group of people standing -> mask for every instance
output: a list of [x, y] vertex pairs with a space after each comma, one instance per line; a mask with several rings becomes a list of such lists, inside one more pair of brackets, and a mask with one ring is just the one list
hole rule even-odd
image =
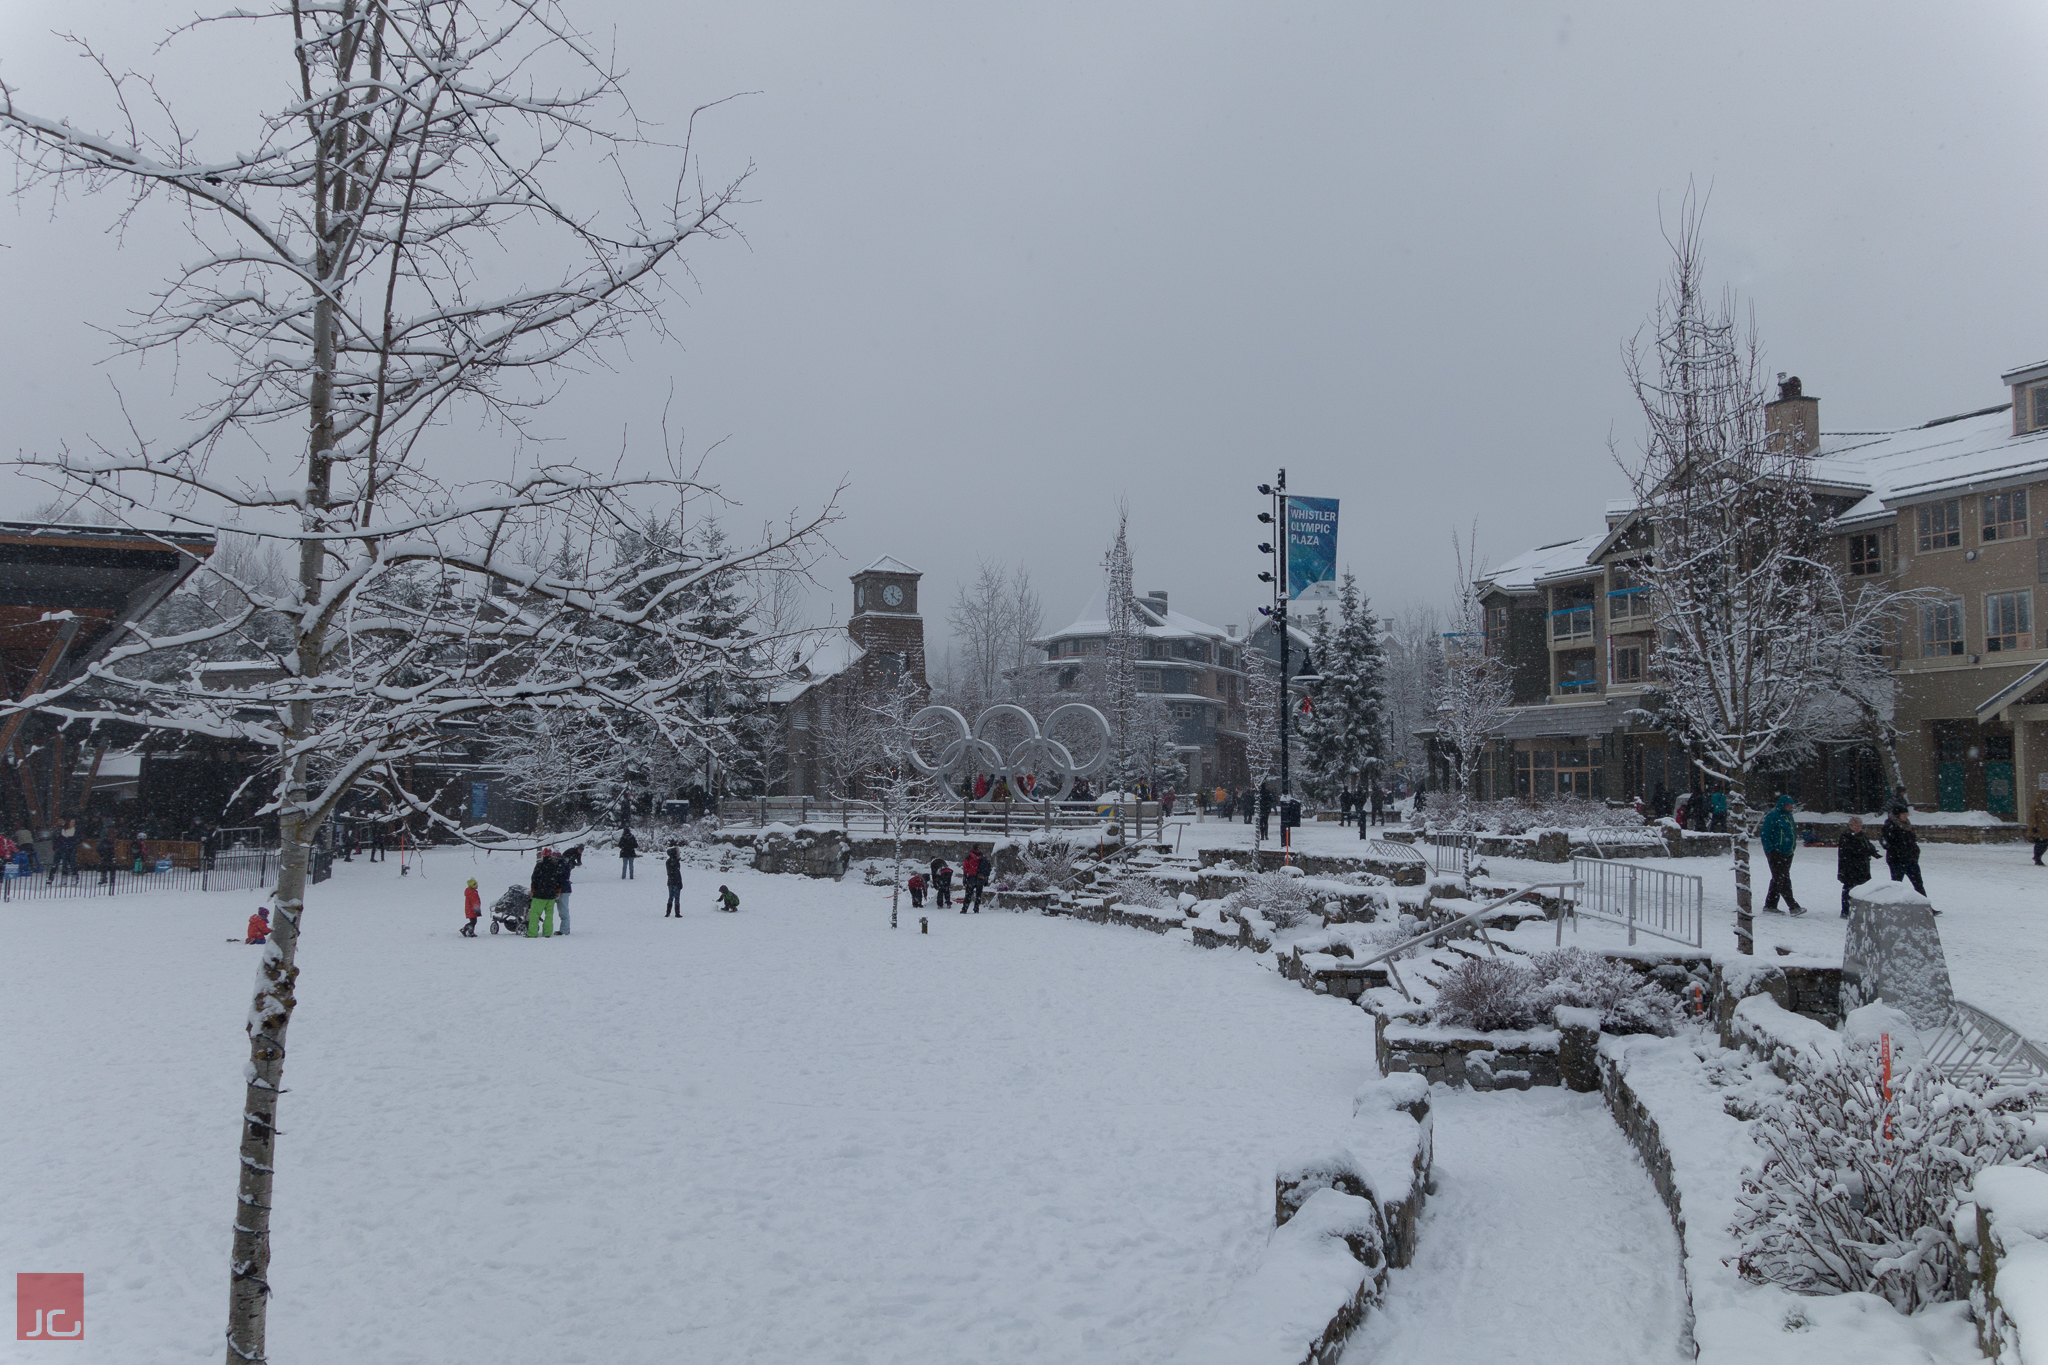
[[[951, 866], [944, 857], [935, 857], [926, 869], [913, 874], [905, 885], [911, 894], [912, 908], [923, 908], [927, 893], [933, 894], [935, 907], [953, 908], [951, 893], [954, 874]], [[960, 914], [979, 913], [985, 888], [993, 873], [993, 856], [971, 847], [961, 866], [962, 898], [958, 908]]]
[[1368, 819], [1372, 825], [1385, 824], [1384, 815], [1386, 804], [1385, 794], [1376, 783], [1366, 789], [1344, 790], [1339, 793], [1340, 824], [1350, 824], [1355, 818], [1363, 828]]

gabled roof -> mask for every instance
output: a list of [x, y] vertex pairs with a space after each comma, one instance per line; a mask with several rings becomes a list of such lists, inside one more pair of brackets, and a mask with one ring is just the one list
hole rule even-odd
[[820, 633], [815, 645], [800, 651], [792, 676], [771, 690], [769, 701], [780, 704], [795, 700], [811, 687], [844, 672], [865, 657], [865, 650], [844, 633]]
[[[1152, 599], [1134, 598], [1135, 615], [1141, 633], [1152, 638], [1195, 638], [1229, 640], [1224, 630], [1167, 608], [1161, 608]], [[1107, 636], [1110, 632], [1107, 602], [1108, 592], [1106, 586], [1093, 593], [1070, 624], [1062, 629], [1048, 633], [1032, 643], [1042, 646], [1053, 640], [1079, 636]]]
[[1873, 493], [1892, 508], [1977, 486], [2034, 479], [2048, 469], [2048, 430], [2014, 435], [2007, 404], [1990, 409], [1895, 432], [1824, 434], [1812, 463], [1816, 480]]
[[891, 556], [884, 555], [862, 570], [858, 574], [875, 573], [887, 573], [922, 577], [921, 571], [914, 568]]
[[1536, 590], [1541, 583], [1589, 569], [1593, 552], [1608, 539], [1609, 533], [1604, 529], [1575, 540], [1554, 543], [1526, 552], [1486, 573], [1478, 580], [1500, 591], [1528, 593]]

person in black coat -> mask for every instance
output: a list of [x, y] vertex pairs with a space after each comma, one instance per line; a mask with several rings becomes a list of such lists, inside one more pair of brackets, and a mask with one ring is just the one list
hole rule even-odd
[[621, 879], [635, 879], [635, 865], [639, 843], [632, 830], [628, 827], [623, 829], [617, 845], [622, 866]]
[[672, 845], [667, 852], [666, 865], [668, 900], [664, 916], [680, 918], [680, 900], [682, 885], [682, 878], [679, 846]]
[[1370, 817], [1373, 825], [1384, 825], [1385, 794], [1383, 789], [1375, 782], [1370, 791]]
[[1851, 816], [1847, 829], [1838, 842], [1838, 880], [1842, 886], [1841, 917], [1848, 918], [1850, 911], [1850, 895], [1853, 888], [1872, 880], [1872, 863], [1878, 851], [1865, 834], [1863, 822], [1860, 817]]
[[1262, 784], [1258, 790], [1256, 804], [1257, 826], [1257, 836], [1260, 841], [1269, 839], [1270, 817], [1275, 800], [1271, 784]]
[[530, 898], [527, 937], [552, 937], [554, 933], [555, 900], [564, 883], [564, 873], [560, 862], [550, 847], [543, 850], [532, 872], [529, 886]]
[[932, 886], [936, 894], [935, 907], [950, 907], [953, 871], [948, 863], [941, 857], [932, 862]]
[[1886, 864], [1892, 881], [1909, 880], [1918, 894], [1926, 895], [1920, 869], [1918, 838], [1910, 823], [1910, 809], [1896, 805], [1883, 826], [1882, 843]]

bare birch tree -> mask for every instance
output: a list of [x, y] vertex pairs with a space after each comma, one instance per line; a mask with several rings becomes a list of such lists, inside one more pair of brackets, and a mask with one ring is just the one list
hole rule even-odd
[[1457, 765], [1458, 791], [1471, 800], [1479, 764], [1487, 744], [1504, 731], [1513, 703], [1512, 676], [1504, 652], [1505, 642], [1489, 639], [1477, 584], [1486, 572], [1478, 554], [1476, 525], [1464, 541], [1453, 535], [1457, 582], [1450, 622], [1453, 628], [1440, 636], [1441, 655], [1433, 670], [1438, 741]]
[[1727, 785], [1737, 903], [1737, 949], [1755, 951], [1749, 843], [1759, 818], [1745, 797], [1751, 776], [1796, 738], [1803, 717], [1838, 665], [1832, 569], [1823, 560], [1823, 515], [1811, 495], [1808, 459], [1787, 442], [1770, 438], [1765, 421], [1766, 373], [1753, 321], [1739, 317], [1732, 294], [1710, 302], [1702, 278], [1700, 211], [1689, 197], [1672, 243], [1673, 261], [1647, 344], [1639, 338], [1625, 350], [1626, 370], [1648, 426], [1641, 459], [1624, 461], [1653, 550], [1641, 569], [1658, 633], [1653, 701], [1664, 727], [1693, 747], [1704, 776]]
[[[797, 516], [756, 544], [709, 559], [684, 551], [665, 564], [552, 571], [544, 547], [563, 535], [595, 542], [636, 497], [668, 505], [716, 493], [664, 450], [661, 469], [638, 475], [527, 457], [519, 436], [564, 370], [639, 327], [659, 331], [661, 294], [693, 243], [725, 236], [746, 175], [707, 181], [685, 131], [670, 191], [650, 202], [627, 189], [607, 211], [552, 195], [550, 170], [571, 152], [614, 163], [625, 186], [637, 144], [617, 78], [550, 0], [342, 0], [314, 7], [292, 2], [227, 17], [274, 26], [291, 95], [233, 150], [204, 149], [139, 76], [114, 79], [112, 132], [27, 110], [0, 85], [0, 123], [26, 187], [117, 192], [124, 223], [174, 213], [197, 247], [123, 339], [131, 353], [169, 352], [214, 381], [184, 428], [27, 458], [28, 470], [94, 507], [223, 534], [234, 528], [282, 549], [293, 574], [283, 593], [223, 563], [202, 569], [239, 604], [219, 621], [166, 637], [137, 631], [76, 681], [10, 706], [249, 742], [270, 754], [282, 849], [272, 925], [250, 1014], [225, 1358], [232, 1364], [265, 1360], [271, 1211], [287, 1028], [294, 1009], [310, 847], [339, 802], [357, 785], [381, 778], [419, 817], [441, 818], [400, 780], [413, 759], [441, 753], [449, 727], [492, 715], [598, 705], [641, 716], [682, 744], [717, 726], [693, 702], [710, 685], [745, 682], [758, 667], [728, 641], [701, 638], [661, 609], [671, 597], [730, 573], [797, 566], [827, 514]], [[214, 688], [195, 672], [173, 679], [138, 678], [123, 667], [154, 653], [227, 639], [266, 611], [287, 623], [273, 683]], [[449, 482], [446, 442], [455, 421], [493, 420], [509, 436], [506, 475], [470, 483]]]

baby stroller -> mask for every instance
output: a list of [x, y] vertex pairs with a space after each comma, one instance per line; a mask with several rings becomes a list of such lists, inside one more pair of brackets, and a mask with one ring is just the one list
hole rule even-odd
[[497, 934], [502, 928], [517, 933], [524, 933], [527, 925], [531, 899], [530, 889], [520, 885], [511, 885], [490, 907], [490, 933]]

